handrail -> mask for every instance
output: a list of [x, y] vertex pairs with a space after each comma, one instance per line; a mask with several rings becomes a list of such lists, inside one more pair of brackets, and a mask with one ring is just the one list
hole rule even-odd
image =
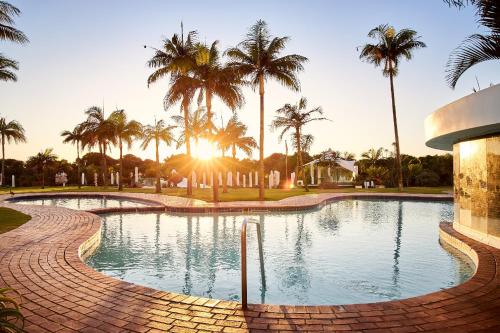
[[248, 223], [252, 223], [256, 225], [257, 229], [257, 235], [259, 251], [260, 267], [262, 286], [263, 290], [267, 289], [266, 288], [266, 284], [264, 267], [262, 242], [261, 229], [260, 223], [255, 219], [245, 218], [242, 224], [241, 233], [241, 276], [242, 298], [242, 305], [243, 309], [247, 309], [247, 253], [246, 249], [247, 231], [247, 227]]

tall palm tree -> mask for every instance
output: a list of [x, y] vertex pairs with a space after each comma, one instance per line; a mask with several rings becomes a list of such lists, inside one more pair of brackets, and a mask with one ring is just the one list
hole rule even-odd
[[17, 61], [16, 61], [6, 58], [0, 53], [0, 80], [5, 81], [17, 81], [17, 76], [14, 72], [14, 70], [18, 70], [18, 65]]
[[317, 107], [307, 111], [307, 98], [302, 97], [297, 104], [293, 105], [289, 104], [285, 104], [282, 108], [276, 110], [277, 115], [271, 125], [271, 130], [282, 129], [279, 138], [281, 141], [285, 134], [293, 131], [292, 135], [294, 139], [294, 143], [297, 150], [298, 162], [298, 176], [302, 176], [302, 178], [306, 191], [308, 191], [307, 183], [305, 177], [303, 167], [302, 149], [303, 145], [311, 146], [313, 137], [310, 135], [304, 135], [302, 131], [304, 126], [311, 122], [316, 121], [329, 120], [328, 118], [322, 117], [323, 111], [321, 107]]
[[146, 149], [149, 144], [154, 140], [155, 144], [156, 162], [156, 193], [161, 193], [161, 187], [160, 174], [161, 170], [159, 156], [159, 146], [162, 141], [169, 146], [175, 141], [172, 130], [177, 126], [166, 126], [164, 120], [156, 121], [156, 118], [154, 125], [148, 125], [143, 127], [142, 136], [142, 140], [143, 140], [141, 145], [142, 149]]
[[226, 53], [231, 60], [230, 65], [241, 75], [250, 79], [250, 82], [253, 87], [259, 87], [260, 103], [260, 125], [259, 148], [259, 200], [264, 200], [264, 105], [265, 81], [268, 79], [275, 79], [284, 86], [296, 91], [300, 91], [300, 84], [296, 74], [303, 70], [303, 63], [307, 61], [307, 58], [297, 54], [281, 55], [290, 37], [272, 37], [269, 32], [267, 25], [263, 20], [259, 20], [250, 28], [245, 39], [236, 47], [228, 49]]
[[19, 16], [21, 12], [18, 8], [12, 5], [5, 1], [0, 1], [0, 40], [7, 40], [22, 44], [28, 43], [29, 41], [26, 35], [21, 31], [13, 27], [14, 23], [13, 16]]
[[[196, 44], [195, 65], [192, 69], [193, 77], [193, 86], [199, 89], [200, 94], [198, 98], [199, 102], [204, 96], [207, 115], [208, 133], [209, 138], [216, 134], [213, 132], [212, 121], [213, 114], [212, 109], [212, 100], [215, 95], [233, 111], [242, 106], [244, 102], [244, 98], [241, 89], [241, 87], [244, 83], [239, 74], [238, 76], [233, 67], [225, 66], [221, 64], [220, 53], [218, 49], [218, 41], [214, 41], [210, 47], [200, 44]], [[219, 201], [218, 190], [218, 176], [217, 166], [215, 162], [212, 172], [215, 173], [213, 191], [213, 202]], [[227, 190], [224, 183], [224, 190]]]
[[376, 163], [383, 157], [384, 149], [383, 147], [376, 149], [372, 148], [370, 149], [366, 152], [362, 153], [361, 157], [368, 160], [370, 165], [371, 166], [375, 166]]
[[398, 66], [401, 59], [412, 60], [413, 52], [417, 49], [426, 47], [425, 43], [419, 40], [421, 36], [418, 36], [416, 31], [409, 29], [402, 29], [398, 32], [391, 26], [384, 24], [373, 29], [368, 33], [368, 37], [377, 39], [377, 44], [366, 44], [362, 49], [359, 58], [375, 65], [376, 67], [383, 66], [383, 75], [389, 77], [390, 81], [394, 132], [396, 145], [396, 160], [398, 171], [398, 189], [402, 192], [403, 184], [400, 149], [396, 110], [393, 79], [398, 73]]
[[79, 181], [80, 173], [80, 152], [82, 140], [84, 139], [84, 126], [82, 124], [76, 125], [72, 131], [67, 130], [62, 132], [60, 136], [64, 137], [63, 143], [69, 143], [74, 144], [76, 145], [77, 153], [77, 157], [76, 161], [77, 167], [77, 178], [78, 188], [82, 187], [81, 186], [81, 182]]
[[108, 183], [107, 180], [107, 151], [110, 145], [115, 143], [114, 129], [110, 121], [105, 116], [104, 110], [96, 105], [86, 110], [87, 120], [83, 123], [84, 129], [82, 144], [82, 148], [87, 146], [91, 148], [97, 145], [101, 156], [101, 165], [103, 181], [103, 185], [106, 187]]
[[123, 144], [125, 143], [130, 150], [134, 138], [140, 137], [142, 133], [142, 125], [138, 122], [134, 120], [128, 120], [126, 114], [124, 110], [116, 110], [110, 114], [109, 119], [113, 132], [114, 140], [115, 144], [119, 147], [120, 164], [119, 183], [118, 189], [121, 191], [123, 190]]
[[37, 166], [35, 167], [40, 171], [41, 169], [42, 179], [42, 189], [44, 189], [45, 185], [45, 169], [47, 164], [53, 162], [57, 161], [57, 156], [53, 153], [53, 149], [52, 148], [48, 148], [41, 152], [40, 152], [34, 156], [30, 157], [27, 163]]
[[14, 120], [7, 122], [5, 118], [1, 116], [0, 121], [0, 130], [2, 149], [2, 158], [1, 175], [0, 184], [4, 185], [5, 175], [5, 146], [6, 140], [9, 144], [12, 140], [15, 143], [26, 142], [25, 131], [23, 127], [19, 122]]
[[490, 60], [500, 60], [500, 4], [498, 1], [484, 0], [444, 0], [450, 5], [462, 7], [469, 3], [476, 6], [477, 23], [489, 30], [489, 34], [474, 34], [468, 37], [452, 52], [446, 65], [446, 80], [451, 88], [455, 88], [460, 77], [471, 67], [479, 63]]
[[[194, 95], [194, 90], [192, 87], [192, 81], [188, 75], [195, 62], [194, 56], [197, 33], [194, 31], [189, 32], [185, 40], [183, 30], [180, 36], [175, 33], [171, 39], [164, 39], [162, 49], [155, 49], [155, 54], [148, 62], [148, 67], [156, 69], [147, 79], [148, 86], [163, 78], [170, 77], [170, 89], [168, 90], [164, 100], [164, 105], [165, 109], [178, 102], [181, 102], [181, 107], [184, 114], [185, 123], [185, 136], [186, 154], [189, 160], [191, 159], [191, 152], [190, 139], [187, 122], [189, 118], [189, 106]], [[188, 197], [192, 195], [192, 190], [191, 167], [188, 167], [189, 173], [188, 177], [187, 192]]]

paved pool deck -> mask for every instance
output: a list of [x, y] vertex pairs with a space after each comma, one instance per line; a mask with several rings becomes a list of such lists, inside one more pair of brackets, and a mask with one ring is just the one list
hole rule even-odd
[[[441, 240], [454, 246], [470, 256], [476, 264], [476, 273], [470, 280], [458, 286], [417, 297], [400, 300], [367, 304], [315, 306], [249, 305], [248, 310], [242, 310], [239, 303], [184, 295], [151, 289], [115, 279], [95, 271], [82, 262], [80, 254], [96, 245], [102, 224], [97, 212], [115, 211], [119, 209], [105, 209], [87, 212], [47, 206], [19, 205], [4, 200], [11, 196], [0, 196], [0, 206], [16, 209], [32, 216], [30, 221], [16, 229], [0, 235], [0, 286], [11, 286], [22, 294], [27, 332], [274, 332], [306, 331], [405, 332], [500, 332], [500, 250], [479, 243], [456, 232], [449, 223], [441, 223]], [[185, 198], [137, 193], [119, 193], [124, 197], [155, 202], [148, 209], [187, 212], [239, 211], [258, 210], [294, 210], [318, 207], [329, 201], [360, 197], [451, 200], [449, 195], [378, 194], [364, 193], [326, 193], [289, 198], [273, 202], [230, 202], [215, 204]], [[70, 195], [97, 195], [116, 196], [116, 193], [75, 193]]]

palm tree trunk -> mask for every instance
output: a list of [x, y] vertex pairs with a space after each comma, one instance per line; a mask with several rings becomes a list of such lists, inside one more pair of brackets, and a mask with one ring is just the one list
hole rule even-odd
[[265, 193], [264, 186], [264, 92], [265, 94], [264, 87], [264, 77], [261, 73], [259, 76], [259, 84], [260, 106], [260, 126], [259, 149], [259, 200], [264, 200]]
[[301, 146], [301, 139], [300, 128], [297, 128], [296, 130], [297, 136], [296, 134], [298, 156], [299, 167], [299, 171], [300, 170], [304, 186], [305, 191], [309, 191], [309, 189], [307, 183], [307, 177], [303, 166], [303, 162]]
[[232, 153], [233, 161], [235, 166], [233, 171], [232, 174], [232, 187], [235, 188], [237, 187], [236, 182], [236, 171], [237, 173], [236, 166], [236, 148], [234, 143], [232, 146]]
[[5, 186], [5, 135], [6, 134], [2, 133], [2, 159], [1, 182], [2, 186]]
[[188, 165], [187, 188], [187, 196], [192, 196], [192, 180], [191, 176], [192, 172], [191, 149], [190, 143], [189, 122], [189, 107], [188, 102], [187, 100], [183, 100], [184, 121], [185, 133], [185, 137], [186, 153], [188, 161]]
[[79, 190], [81, 188], [80, 175], [80, 156], [79, 154], [80, 150], [79, 145], [79, 141], [76, 142], [77, 150], [77, 182]]
[[397, 122], [397, 118], [395, 102], [394, 88], [393, 79], [392, 69], [392, 65], [390, 63], [390, 86], [391, 90], [392, 108], [393, 119], [394, 131], [396, 147], [396, 158], [398, 178], [398, 190], [401, 192], [403, 189], [403, 180], [401, 162], [399, 139]]
[[[213, 202], [219, 202], [219, 189], [218, 172], [217, 163], [212, 163], [213, 167], [212, 166], [213, 182]], [[211, 121], [212, 117], [211, 108], [212, 107], [211, 102], [211, 91], [207, 90], [205, 95], [206, 99], [207, 115], [207, 120], [210, 127], [209, 128], [209, 135], [211, 136], [212, 132]]]
[[119, 185], [118, 190], [121, 191], [123, 190], [123, 178], [122, 180], [123, 174], [123, 161], [122, 148], [123, 148], [122, 144], [122, 140], [123, 139], [119, 138], [120, 160], [120, 168], [119, 181]]
[[[228, 192], [227, 183], [227, 169], [224, 167], [222, 167], [222, 179], [223, 183], [222, 185], [223, 189], [223, 193], [227, 193]], [[225, 155], [223, 150], [222, 153], [222, 162], [224, 166], [224, 161]]]
[[[104, 165], [103, 150], [103, 146], [100, 142], [98, 143], [99, 147], [99, 151], [101, 158], [101, 168], [102, 174], [101, 172], [103, 179], [103, 185], [104, 183]], [[96, 185], [97, 187], [97, 184]]]
[[103, 178], [103, 183], [104, 187], [107, 187], [107, 157], [106, 159], [107, 155], [106, 154], [107, 146], [105, 142], [103, 142]]
[[161, 193], [160, 173], [159, 151], [159, 139], [157, 136], [155, 139], [156, 157], [156, 193]]

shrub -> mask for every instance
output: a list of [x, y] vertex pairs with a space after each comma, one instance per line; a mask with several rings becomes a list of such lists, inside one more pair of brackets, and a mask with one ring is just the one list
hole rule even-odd
[[8, 288], [0, 288], [0, 332], [15, 333], [24, 332], [24, 317], [20, 310], [20, 305], [15, 300], [15, 299], [7, 295], [9, 293], [15, 293], [19, 295], [14, 289]]
[[435, 172], [431, 170], [422, 170], [415, 178], [415, 182], [417, 186], [439, 186], [440, 184], [440, 179], [439, 175]]

